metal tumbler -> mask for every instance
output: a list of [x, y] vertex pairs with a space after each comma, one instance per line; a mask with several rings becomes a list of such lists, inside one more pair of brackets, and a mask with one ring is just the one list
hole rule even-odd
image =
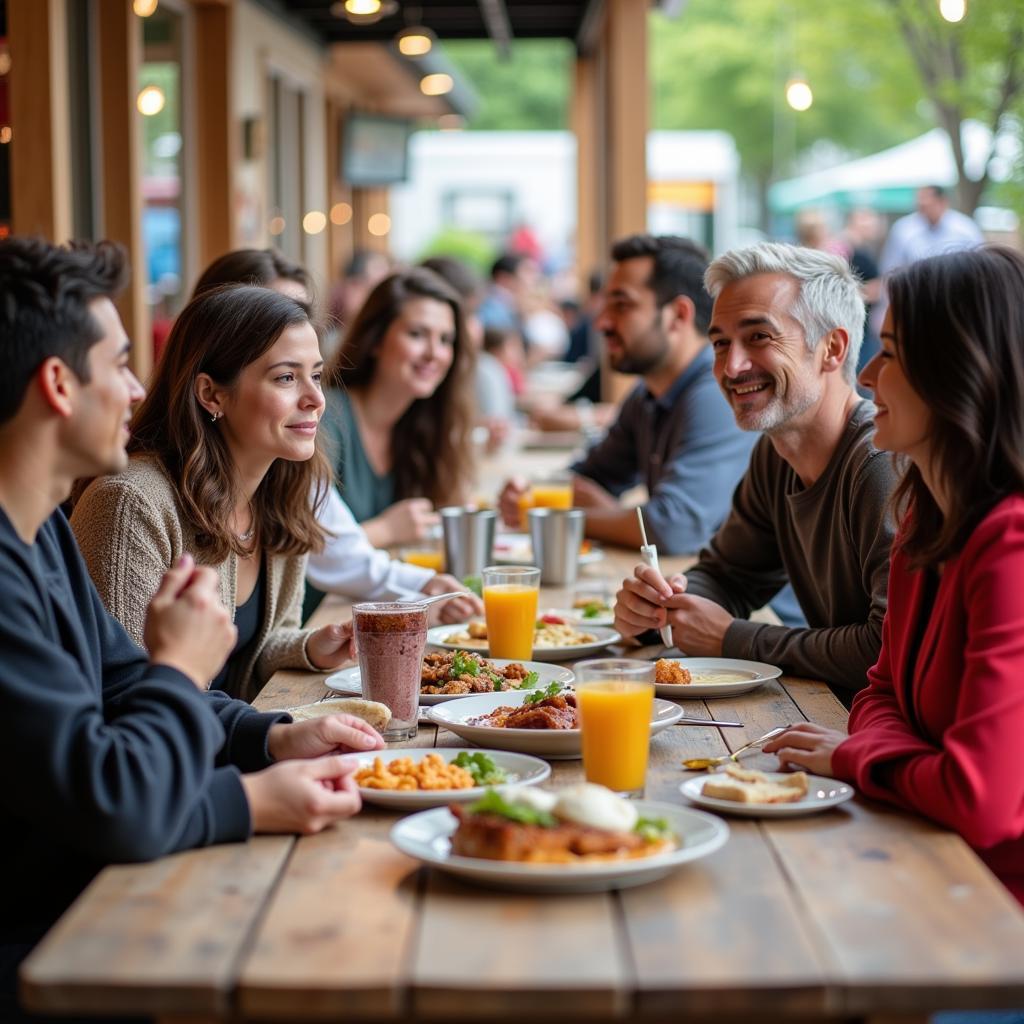
[[447, 572], [459, 579], [480, 574], [484, 567], [492, 564], [496, 517], [496, 512], [492, 510], [477, 510], [459, 506], [453, 506], [440, 509], [443, 534]]
[[580, 509], [535, 508], [528, 511], [528, 522], [533, 552], [533, 561], [541, 570], [541, 580], [543, 584], [561, 586], [574, 583], [577, 578], [580, 548], [584, 537], [585, 512]]

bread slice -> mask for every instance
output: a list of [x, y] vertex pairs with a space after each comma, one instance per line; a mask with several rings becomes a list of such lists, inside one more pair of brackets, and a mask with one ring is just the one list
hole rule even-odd
[[806, 772], [796, 772], [776, 781], [759, 771], [741, 768], [733, 763], [725, 766], [724, 773], [711, 775], [704, 783], [702, 792], [705, 796], [749, 804], [758, 803], [771, 804], [796, 802], [808, 793], [808, 782]]
[[382, 733], [387, 727], [392, 716], [389, 708], [382, 703], [368, 700], [360, 697], [338, 697], [288, 709], [294, 721], [300, 721], [338, 713], [346, 713], [362, 719], [377, 731]]

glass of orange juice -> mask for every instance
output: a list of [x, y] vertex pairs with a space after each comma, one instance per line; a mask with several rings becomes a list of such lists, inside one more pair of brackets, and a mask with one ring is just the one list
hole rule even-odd
[[491, 657], [518, 660], [530, 660], [532, 656], [538, 604], [540, 569], [532, 566], [491, 566], [482, 570], [482, 594], [485, 608], [489, 653]]
[[444, 572], [445, 566], [444, 550], [440, 538], [435, 539], [429, 539], [417, 544], [400, 549], [399, 554], [400, 559], [404, 562], [432, 570], [438, 573]]
[[654, 694], [654, 664], [641, 660], [608, 658], [583, 661], [576, 665], [576, 696], [581, 722], [584, 770], [586, 781], [606, 786], [621, 795], [633, 798], [642, 796], [645, 782]]
[[552, 475], [532, 482], [529, 488], [518, 497], [518, 505], [521, 529], [527, 529], [527, 511], [531, 508], [545, 508], [568, 509], [573, 508], [573, 481], [570, 473]]

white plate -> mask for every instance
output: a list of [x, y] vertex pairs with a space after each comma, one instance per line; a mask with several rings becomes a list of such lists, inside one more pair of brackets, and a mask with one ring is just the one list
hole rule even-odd
[[[359, 666], [354, 666], [328, 676], [324, 682], [325, 686], [342, 694], [362, 696], [362, 686]], [[571, 670], [538, 662], [519, 662], [529, 671], [538, 672], [538, 682], [543, 687], [554, 681], [570, 684], [576, 679]], [[420, 706], [429, 706], [476, 695], [450, 694], [421, 694], [419, 700]], [[512, 659], [489, 659], [499, 667], [514, 663]], [[500, 691], [510, 693], [516, 691]]]
[[403, 818], [391, 830], [391, 842], [402, 852], [442, 871], [482, 885], [525, 891], [554, 892], [592, 892], [631, 887], [660, 879], [683, 864], [714, 853], [727, 841], [729, 833], [726, 823], [710, 815], [684, 807], [654, 801], [636, 801], [636, 808], [642, 816], [666, 818], [681, 843], [677, 849], [643, 859], [563, 865], [553, 864], [530, 864], [451, 855], [450, 838], [457, 826], [456, 818], [446, 809], [440, 808]]
[[[562, 647], [534, 647], [533, 658], [543, 661], [559, 661], [576, 660], [599, 652], [608, 646], [621, 640], [621, 635], [611, 628], [596, 626], [592, 628], [588, 627], [584, 631], [598, 637], [595, 642]], [[446, 638], [450, 635], [467, 631], [468, 623], [436, 626], [429, 629], [427, 636], [428, 644], [433, 647], [450, 651], [461, 650], [473, 651], [487, 656], [488, 648], [485, 642], [481, 642], [481, 646], [463, 643], [459, 644], [448, 643]]]
[[[495, 538], [493, 553], [494, 564], [533, 565], [532, 541], [527, 533], [502, 533]], [[600, 545], [591, 541], [589, 550], [580, 554], [578, 560], [578, 565], [589, 565], [604, 559], [604, 552]]]
[[[467, 724], [467, 720], [490, 712], [503, 705], [520, 706], [528, 694], [518, 691], [484, 694], [464, 698], [459, 701], [432, 708], [427, 716], [430, 721], [453, 732], [461, 738], [482, 747], [534, 754], [553, 759], [575, 759], [581, 757], [581, 730], [510, 729]], [[651, 724], [651, 735], [656, 734], [682, 718], [682, 710], [677, 704], [655, 698]]]
[[593, 617], [585, 618], [581, 609], [563, 608], [549, 608], [541, 611], [540, 615], [554, 615], [563, 619], [568, 623], [585, 631], [589, 626], [612, 626], [614, 622], [614, 611], [610, 610]]
[[[660, 695], [676, 699], [725, 697], [746, 693], [781, 675], [782, 669], [765, 663], [737, 659], [715, 658], [672, 658], [666, 659], [687, 668], [696, 679], [688, 684], [672, 684], [656, 683], [656, 692]], [[701, 681], [700, 676], [710, 676]]]
[[[703, 784], [710, 775], [704, 774], [687, 779], [680, 787], [682, 794], [693, 803], [710, 810], [746, 817], [794, 817], [816, 813], [836, 806], [853, 798], [855, 791], [851, 786], [833, 779], [812, 775], [808, 775], [808, 793], [798, 801], [778, 804], [745, 803], [704, 796], [702, 792]], [[774, 782], [786, 778], [789, 773], [763, 773]]]
[[[359, 787], [363, 801], [394, 810], [419, 810], [432, 807], [441, 807], [453, 802], [463, 802], [478, 799], [489, 787], [478, 786], [467, 789], [459, 790], [400, 791], [384, 790]], [[541, 759], [518, 753], [495, 751], [488, 754], [499, 768], [503, 769], [509, 777], [501, 785], [536, 785], [546, 780], [551, 774], [551, 767]], [[387, 765], [394, 758], [408, 757], [418, 764], [429, 753], [438, 753], [449, 763], [463, 750], [471, 754], [477, 751], [466, 748], [446, 748], [390, 748], [378, 751], [349, 755], [350, 759], [356, 759], [360, 768], [371, 766], [377, 756]]]

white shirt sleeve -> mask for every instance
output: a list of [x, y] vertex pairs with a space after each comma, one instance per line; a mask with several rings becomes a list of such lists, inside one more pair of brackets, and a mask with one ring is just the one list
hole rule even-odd
[[394, 600], [420, 593], [423, 587], [435, 574], [432, 570], [391, 559], [386, 551], [374, 548], [336, 489], [331, 487], [328, 497], [317, 512], [318, 521], [328, 534], [324, 549], [310, 554], [307, 569], [307, 581], [322, 591], [360, 600]]

